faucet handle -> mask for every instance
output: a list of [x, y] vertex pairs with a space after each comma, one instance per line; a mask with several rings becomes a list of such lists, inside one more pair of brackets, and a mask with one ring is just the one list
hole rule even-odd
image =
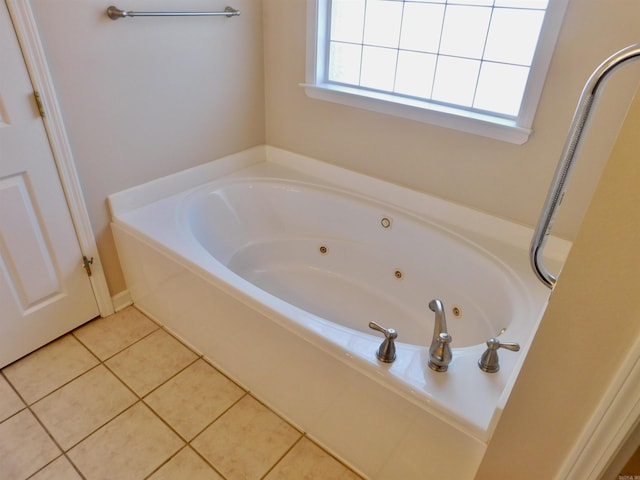
[[396, 357], [396, 350], [394, 342], [398, 335], [395, 329], [390, 328], [386, 329], [375, 322], [371, 321], [369, 327], [384, 334], [385, 338], [376, 353], [377, 359], [382, 362], [387, 363], [392, 363]]
[[479, 368], [484, 371], [490, 373], [498, 372], [500, 368], [498, 354], [497, 350], [500, 348], [504, 348], [508, 350], [516, 352], [520, 350], [520, 345], [517, 343], [502, 343], [496, 338], [490, 338], [486, 343], [488, 348], [482, 355], [478, 363]]

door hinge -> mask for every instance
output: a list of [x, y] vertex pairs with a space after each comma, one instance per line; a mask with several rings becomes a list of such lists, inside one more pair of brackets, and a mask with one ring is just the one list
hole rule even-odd
[[39, 113], [42, 118], [46, 118], [45, 110], [44, 108], [44, 104], [40, 94], [38, 91], [34, 91], [34, 95]]
[[94, 259], [92, 256], [90, 259], [85, 256], [83, 256], [83, 266], [86, 271], [86, 272], [89, 277], [93, 275], [92, 274], [91, 266], [93, 263]]

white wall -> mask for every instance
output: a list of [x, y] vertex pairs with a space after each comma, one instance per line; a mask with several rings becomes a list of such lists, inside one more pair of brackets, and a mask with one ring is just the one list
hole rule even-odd
[[[137, 10], [222, 9], [228, 3], [241, 10], [243, 15], [233, 18], [138, 18], [110, 21], [104, 14], [107, 4], [93, 0], [26, 0], [32, 5], [63, 113], [110, 290], [114, 295], [125, 288], [111, 237], [105, 200], [109, 193], [267, 141], [271, 145], [301, 153], [532, 225], [540, 211], [580, 90], [591, 71], [612, 52], [639, 40], [634, 20], [640, 15], [640, 3], [633, 0], [574, 0], [570, 3], [534, 126], [535, 133], [526, 145], [518, 146], [437, 127], [306, 98], [298, 84], [304, 80], [306, 0], [237, 0], [227, 3], [216, 0], [153, 0], [116, 4], [119, 8]], [[579, 161], [554, 233], [573, 239], [636, 85], [638, 66], [610, 81], [600, 105], [585, 150]]]
[[103, 265], [112, 295], [125, 288], [108, 224], [109, 220], [105, 199], [109, 194], [264, 142], [264, 110], [262, 28], [262, 3], [258, 0], [152, 0], [141, 2], [123, 0], [115, 6], [127, 10], [222, 10], [228, 4], [241, 10], [241, 16], [230, 18], [128, 18], [112, 21], [104, 14], [110, 2], [98, 0], [32, 0], [31, 3], [62, 111]]
[[[263, 5], [265, 21], [265, 63], [267, 139], [271, 145], [313, 157], [531, 225], [535, 224], [564, 143], [565, 137], [581, 90], [591, 72], [609, 55], [634, 42], [640, 42], [637, 19], [640, 15], [640, 2], [633, 0], [574, 0], [570, 2], [534, 124], [534, 133], [527, 144], [518, 146], [455, 131], [308, 98], [298, 84], [304, 81], [306, 0], [265, 0]], [[640, 66], [630, 66], [637, 71], [616, 76], [608, 85], [597, 112], [587, 144], [577, 166], [554, 233], [570, 239], [574, 237], [637, 84]]]

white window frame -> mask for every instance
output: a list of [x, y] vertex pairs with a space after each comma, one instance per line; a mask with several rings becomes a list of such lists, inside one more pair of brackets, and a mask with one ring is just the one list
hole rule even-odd
[[305, 83], [301, 84], [309, 97], [440, 126], [516, 144], [524, 144], [529, 138], [535, 114], [567, 5], [569, 0], [550, 0], [543, 23], [538, 44], [531, 68], [519, 115], [514, 119], [504, 118], [424, 101], [342, 85], [326, 83], [325, 61], [328, 45], [328, 0], [307, 0], [307, 50]]

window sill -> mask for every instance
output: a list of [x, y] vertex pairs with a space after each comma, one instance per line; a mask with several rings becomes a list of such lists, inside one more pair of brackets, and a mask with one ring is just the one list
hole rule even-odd
[[397, 97], [381, 93], [364, 91], [359, 89], [329, 84], [301, 84], [309, 97], [413, 120], [499, 140], [519, 145], [527, 142], [532, 130], [519, 126], [512, 120], [467, 111], [421, 101]]

